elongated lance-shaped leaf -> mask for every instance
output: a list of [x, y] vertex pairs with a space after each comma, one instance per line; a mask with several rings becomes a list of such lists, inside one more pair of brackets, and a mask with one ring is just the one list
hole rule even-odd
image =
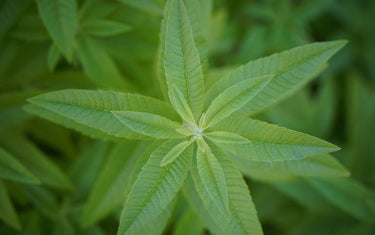
[[37, 184], [41, 182], [29, 171], [15, 158], [12, 156], [2, 148], [0, 146], [0, 178], [8, 179], [26, 183]]
[[274, 75], [272, 81], [255, 97], [241, 109], [236, 112], [236, 115], [246, 116], [255, 114], [261, 111], [280, 100], [288, 96], [302, 86], [314, 76], [327, 61], [332, 56], [346, 44], [346, 41], [335, 41], [331, 42], [314, 43], [304, 46], [299, 47], [250, 62], [248, 64], [241, 66], [216, 83], [208, 90], [205, 103], [206, 108], [215, 98], [228, 87], [239, 82], [253, 77], [262, 76], [270, 74]]
[[0, 219], [14, 228], [18, 230], [22, 229], [21, 228], [21, 225], [17, 216], [16, 211], [11, 201], [5, 186], [2, 180], [0, 178]]
[[110, 111], [130, 111], [147, 112], [164, 116], [174, 120], [180, 120], [178, 115], [169, 104], [153, 98], [139, 95], [109, 91], [69, 90], [64, 90], [44, 94], [27, 100], [34, 104], [26, 110], [51, 121], [79, 131], [89, 136], [106, 140], [122, 140], [122, 138], [137, 139], [150, 139], [150, 137], [142, 135], [133, 131], [117, 119]]
[[183, 120], [187, 121], [191, 124], [195, 124], [195, 121], [194, 116], [191, 109], [184, 96], [178, 88], [174, 85], [171, 85], [169, 91], [168, 90], [170, 101], [174, 109], [179, 113]]
[[[198, 144], [198, 149], [196, 159], [197, 163], [197, 167], [200, 178], [211, 198], [217, 205], [223, 213], [227, 216], [229, 212], [228, 205], [228, 193], [224, 174], [223, 169], [216, 157], [214, 156], [206, 143]], [[198, 142], [204, 142], [201, 138]]]
[[173, 199], [185, 180], [190, 167], [192, 156], [192, 147], [187, 148], [174, 162], [164, 167], [160, 167], [160, 163], [165, 155], [170, 149], [182, 140], [174, 139], [167, 142], [169, 144], [163, 144], [152, 153], [149, 159], [138, 176], [128, 196], [128, 198], [122, 213], [118, 234], [138, 234], [138, 232], [141, 228], [149, 223], [162, 212]]
[[113, 36], [127, 32], [131, 30], [131, 27], [121, 22], [114, 21], [110, 20], [92, 20], [82, 25], [83, 31], [88, 34], [93, 36], [106, 37]]
[[136, 176], [147, 161], [151, 153], [160, 142], [151, 143], [147, 141], [141, 143], [130, 141], [116, 144], [111, 151], [99, 175], [89, 196], [88, 202], [85, 207], [83, 218], [83, 225], [87, 227], [94, 224], [114, 210], [125, 202], [126, 196], [135, 180]]
[[233, 132], [242, 136], [248, 139], [250, 143], [232, 144], [221, 143], [218, 146], [241, 157], [252, 160], [261, 161], [281, 161], [286, 160], [301, 159], [309, 156], [327, 153], [339, 150], [337, 146], [315, 137], [295, 131], [280, 127], [260, 121], [255, 120], [248, 118], [228, 118], [220, 123], [220, 125], [216, 125], [210, 129], [217, 131], [224, 131]]
[[183, 137], [183, 135], [175, 130], [182, 125], [162, 116], [154, 114], [142, 112], [128, 111], [113, 111], [112, 113], [125, 125], [134, 131], [147, 136], [153, 137], [157, 139], [162, 139], [178, 137]]
[[249, 140], [235, 133], [223, 131], [214, 131], [206, 134], [207, 138], [214, 142], [221, 143], [238, 143], [236, 144], [245, 143], [249, 143]]
[[68, 60], [72, 60], [74, 43], [75, 39], [76, 27], [77, 5], [75, 0], [37, 0], [38, 5], [39, 13], [50, 35], [62, 53], [66, 56]]
[[166, 79], [169, 86], [175, 85], [183, 94], [192, 110], [195, 118], [199, 117], [203, 108], [205, 91], [204, 90], [204, 83], [202, 67], [198, 50], [195, 44], [192, 30], [189, 18], [183, 0], [170, 0], [172, 1], [169, 12], [167, 13], [165, 47], [164, 64]]
[[191, 140], [185, 141], [182, 142], [173, 147], [164, 157], [160, 165], [163, 167], [164, 166], [169, 164], [179, 157], [184, 150], [192, 144], [195, 140], [193, 137]]
[[300, 178], [301, 176], [322, 178], [329, 177], [346, 177], [350, 174], [346, 168], [332, 156], [328, 154], [324, 154], [315, 156], [310, 156], [303, 159], [294, 160], [278, 161], [269, 162], [265, 161], [256, 161], [237, 156], [233, 154], [228, 153], [233, 161], [243, 174], [252, 178], [268, 182], [271, 181], [281, 181], [296, 178]]
[[64, 190], [73, 188], [69, 179], [59, 167], [44, 154], [31, 142], [18, 131], [12, 129], [12, 131], [3, 131], [0, 135], [0, 144], [26, 168], [36, 177], [44, 184], [51, 186], [55, 188]]
[[[262, 230], [255, 207], [252, 201], [248, 187], [238, 169], [234, 165], [226, 154], [218, 148], [216, 146], [210, 145], [212, 151], [219, 160], [223, 168], [228, 192], [229, 206], [229, 216], [225, 216], [212, 198], [207, 190], [206, 190], [194, 161], [193, 162], [194, 164], [191, 169], [191, 174], [195, 184], [196, 190], [195, 192], [188, 191], [191, 194], [198, 193], [211, 218], [210, 220], [203, 219], [209, 223], [209, 228], [214, 229], [213, 231], [222, 234], [262, 234]], [[216, 228], [212, 228], [211, 221], [213, 220], [216, 224]]]
[[217, 123], [231, 115], [234, 112], [240, 109], [247, 103], [271, 81], [272, 75], [259, 78], [251, 78], [245, 81], [239, 82], [223, 91], [222, 93], [215, 98], [205, 113], [205, 127], [209, 127]]

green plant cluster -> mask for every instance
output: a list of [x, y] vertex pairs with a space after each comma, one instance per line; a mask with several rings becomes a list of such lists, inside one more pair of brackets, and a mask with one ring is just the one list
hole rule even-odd
[[374, 1], [306, 0], [136, 0], [2, 0], [0, 8], [0, 234], [198, 234], [373, 234], [375, 230], [375, 61]]

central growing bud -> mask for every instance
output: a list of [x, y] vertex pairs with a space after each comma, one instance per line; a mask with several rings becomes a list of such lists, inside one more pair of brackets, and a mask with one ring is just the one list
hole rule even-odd
[[197, 139], [201, 139], [204, 136], [203, 129], [201, 129], [196, 125], [190, 124], [192, 123], [185, 122], [184, 125], [190, 129], [192, 133]]

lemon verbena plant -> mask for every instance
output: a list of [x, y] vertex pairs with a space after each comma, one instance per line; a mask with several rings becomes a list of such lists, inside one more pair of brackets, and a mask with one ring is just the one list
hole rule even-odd
[[[199, 213], [205, 225], [211, 232], [221, 234], [262, 234], [262, 229], [248, 188], [241, 173], [262, 168], [263, 178], [277, 166], [287, 171], [316, 171], [315, 175], [346, 175], [346, 170], [328, 153], [338, 150], [337, 146], [318, 138], [261, 121], [255, 120], [251, 117], [286, 97], [302, 86], [325, 67], [328, 59], [344, 45], [344, 41], [314, 43], [250, 62], [218, 78], [216, 82], [208, 88], [204, 87], [208, 69], [207, 45], [200, 15], [200, 4], [195, 0], [168, 0], [165, 7], [160, 36], [160, 44], [156, 61], [156, 73], [167, 101], [141, 95], [104, 90], [63, 90], [40, 95], [30, 99], [31, 104], [26, 108], [30, 112], [93, 137], [107, 140], [124, 141], [131, 139], [146, 141], [156, 141], [148, 159], [141, 169], [128, 195], [122, 212], [118, 234], [141, 234], [161, 232], [166, 222], [160, 223], [161, 228], [153, 230], [149, 226], [155, 226], [162, 217], [168, 217], [178, 192], [183, 188], [183, 194], [194, 207], [204, 208]], [[128, 157], [125, 150], [123, 157]]]

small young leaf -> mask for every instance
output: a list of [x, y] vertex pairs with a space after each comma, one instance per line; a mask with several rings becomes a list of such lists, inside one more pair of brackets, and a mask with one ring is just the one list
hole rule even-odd
[[16, 159], [7, 152], [2, 148], [0, 146], [0, 178], [8, 179], [26, 183], [35, 184], [37, 184], [41, 182], [30, 172]]
[[144, 135], [159, 139], [183, 137], [183, 135], [177, 132], [176, 129], [181, 126], [180, 124], [162, 116], [154, 114], [142, 112], [128, 111], [112, 111], [113, 114], [124, 124], [134, 131]]
[[16, 211], [12, 203], [8, 194], [5, 186], [1, 179], [0, 180], [0, 219], [4, 221], [7, 225], [8, 224], [19, 231], [21, 229], [21, 225], [17, 216]]
[[74, 43], [76, 30], [77, 5], [75, 0], [37, 0], [39, 12], [42, 19], [50, 35], [60, 50], [66, 57], [70, 61], [72, 60]]
[[170, 164], [164, 167], [160, 167], [160, 163], [167, 152], [181, 141], [176, 139], [168, 142], [168, 145], [162, 145], [154, 151], [138, 176], [128, 196], [128, 199], [122, 212], [118, 234], [137, 234], [142, 227], [150, 223], [155, 218], [157, 218], [173, 199], [182, 185], [190, 168], [192, 156], [192, 148], [189, 148], [184, 151], [180, 157]]
[[171, 149], [164, 157], [160, 165], [163, 167], [164, 166], [169, 164], [175, 160], [176, 158], [180, 156], [183, 151], [193, 143], [194, 139], [192, 137], [192, 139], [188, 141], [184, 141], [178, 144]]
[[48, 69], [53, 72], [56, 66], [59, 61], [61, 55], [59, 49], [55, 43], [53, 43], [50, 47], [48, 53], [47, 61], [48, 65]]
[[205, 91], [204, 90], [204, 83], [202, 67], [199, 53], [194, 41], [194, 38], [189, 18], [184, 2], [181, 0], [170, 0], [170, 9], [166, 16], [166, 32], [164, 58], [164, 64], [165, 74], [168, 86], [175, 85], [183, 94], [188, 103], [191, 108], [195, 118], [199, 117], [203, 108]]
[[131, 30], [130, 26], [123, 23], [109, 20], [94, 20], [86, 23], [82, 26], [83, 28], [83, 32], [92, 36], [105, 37], [113, 36], [127, 32]]
[[245, 143], [249, 143], [249, 140], [235, 133], [223, 131], [214, 131], [206, 134], [207, 138], [214, 142], [221, 143], [238, 143], [236, 144]]
[[[228, 193], [224, 174], [223, 169], [217, 159], [212, 153], [207, 144], [199, 145], [197, 153], [197, 166], [199, 174], [204, 185], [211, 198], [217, 205], [221, 210], [223, 214], [228, 215], [229, 211], [228, 200]], [[203, 141], [202, 139], [198, 141]]]
[[299, 159], [314, 155], [322, 154], [339, 150], [337, 146], [315, 137], [305, 134], [259, 121], [248, 118], [227, 118], [219, 124], [208, 130], [233, 132], [249, 140], [249, 143], [236, 144], [228, 143], [219, 144], [218, 146], [241, 157], [252, 160], [261, 161], [281, 161], [286, 160]]
[[231, 115], [234, 112], [240, 109], [247, 103], [271, 81], [272, 76], [263, 76], [265, 77], [247, 79], [247, 80], [237, 83], [223, 91], [221, 94], [216, 97], [210, 105], [205, 113], [205, 127], [209, 127], [217, 123]]
[[219, 94], [232, 85], [250, 78], [272, 74], [274, 75], [272, 81], [247, 104], [241, 109], [236, 112], [236, 115], [245, 116], [253, 115], [265, 109], [280, 100], [290, 95], [312, 78], [328, 60], [331, 57], [346, 44], [346, 41], [335, 41], [331, 42], [326, 42], [314, 43], [299, 47], [250, 62], [248, 64], [241, 66], [216, 83], [208, 90], [205, 103], [207, 108], [211, 103]]
[[174, 85], [172, 85], [169, 90], [168, 92], [171, 104], [172, 104], [173, 108], [178, 112], [183, 119], [191, 124], [195, 124], [195, 121], [194, 116], [189, 105], [188, 104], [185, 98], [179, 89]]

